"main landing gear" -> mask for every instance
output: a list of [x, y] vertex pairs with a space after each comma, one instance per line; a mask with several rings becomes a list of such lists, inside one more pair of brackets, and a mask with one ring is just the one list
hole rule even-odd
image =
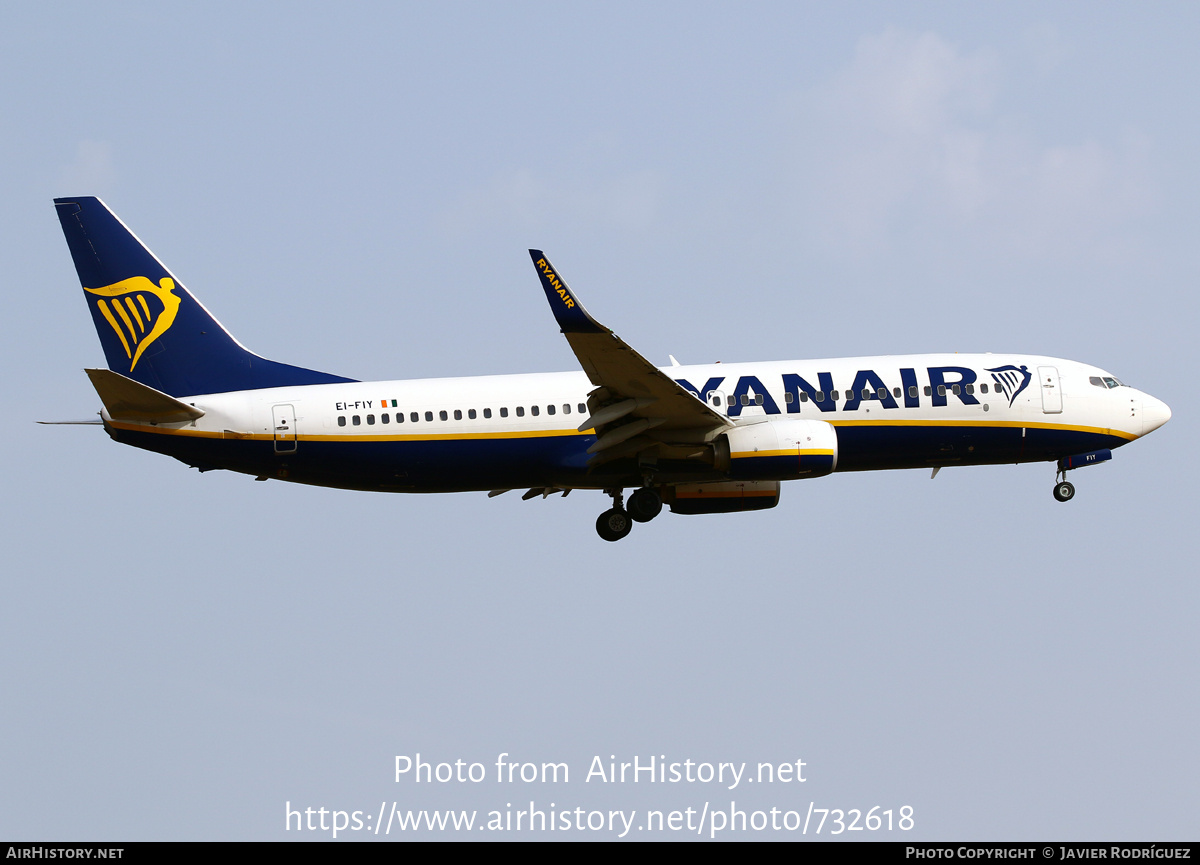
[[627, 536], [632, 528], [633, 522], [649, 522], [661, 512], [663, 504], [660, 495], [650, 487], [643, 487], [633, 492], [629, 498], [628, 507], [623, 506], [623, 489], [610, 489], [604, 491], [613, 498], [613, 507], [600, 515], [597, 520], [596, 527], [599, 536], [606, 541], [617, 541]]

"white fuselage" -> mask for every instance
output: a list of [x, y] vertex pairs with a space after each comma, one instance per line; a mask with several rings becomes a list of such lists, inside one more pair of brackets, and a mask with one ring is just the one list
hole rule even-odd
[[[583, 455], [596, 434], [585, 426], [590, 381], [581, 371], [297, 386], [180, 397], [206, 413], [189, 424], [155, 425], [107, 421], [116, 431], [193, 441], [195, 463], [280, 477], [262, 467], [262, 460], [237, 457], [222, 465], [219, 443], [274, 443], [258, 456], [286, 464], [283, 478], [357, 488], [432, 491], [547, 484], [598, 488], [612, 481], [607, 475], [591, 478]], [[998, 354], [931, 354], [666, 367], [661, 370], [738, 426], [779, 419], [810, 419], [828, 422], [838, 431], [840, 470], [1043, 460], [1092, 449], [1116, 447], [1156, 429], [1170, 417], [1170, 410], [1156, 398], [1121, 384], [1097, 367], [1057, 358]]]

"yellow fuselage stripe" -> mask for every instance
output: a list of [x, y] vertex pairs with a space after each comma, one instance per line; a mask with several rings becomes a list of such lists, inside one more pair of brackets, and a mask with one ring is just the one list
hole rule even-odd
[[[402, 442], [411, 441], [456, 441], [579, 436], [591, 434], [591, 430], [580, 432], [574, 429], [561, 430], [534, 430], [464, 434], [398, 435], [300, 435], [293, 437], [304, 441], [340, 442], [344, 443], [392, 441]], [[206, 438], [234, 438], [244, 440], [273, 440], [275, 436], [269, 433], [241, 433], [233, 430], [228, 436], [223, 432], [187, 428], [169, 428], [119, 421], [109, 421], [111, 426], [118, 429], [159, 434], [188, 436]], [[286, 440], [290, 440], [293, 436], [289, 435]]]
[[[460, 441], [583, 436], [594, 434], [594, 430], [557, 429], [470, 433], [365, 435], [349, 434], [332, 435], [322, 434], [297, 436], [299, 440], [322, 442], [371, 442]], [[1060, 431], [1074, 431], [1113, 436], [1132, 441], [1139, 436], [1121, 430], [1064, 424], [997, 421], [982, 422], [978, 421], [851, 420], [847, 421], [829, 421], [835, 426], [900, 426], [1045, 429]], [[159, 434], [190, 436], [204, 438], [237, 438], [245, 440], [274, 440], [271, 433], [251, 433], [226, 436], [223, 432], [189, 428], [168, 428], [126, 422], [110, 421], [110, 425], [118, 429]], [[751, 452], [738, 452], [730, 455], [734, 458], [809, 455], [833, 455], [832, 449], [808, 449], [799, 451], [788, 449]]]
[[784, 449], [780, 450], [770, 450], [739, 452], [731, 452], [731, 458], [763, 457], [792, 456], [808, 456], [817, 455], [832, 456], [835, 452], [831, 449]]
[[834, 426], [903, 426], [948, 427], [1003, 428], [1020, 428], [1086, 432], [1120, 437], [1131, 441], [1139, 436], [1122, 430], [1067, 424], [1059, 424], [1044, 422], [975, 420], [941, 420], [889, 419], [879, 420], [839, 419], [827, 421]]

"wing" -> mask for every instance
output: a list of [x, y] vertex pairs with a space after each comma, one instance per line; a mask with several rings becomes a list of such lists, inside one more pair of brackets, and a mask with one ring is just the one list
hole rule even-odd
[[585, 372], [596, 387], [588, 396], [589, 417], [578, 429], [596, 429], [599, 440], [588, 450], [602, 460], [630, 455], [656, 444], [681, 445], [706, 443], [731, 426], [730, 422], [643, 357], [609, 329], [593, 319], [542, 252], [529, 250], [556, 319]]

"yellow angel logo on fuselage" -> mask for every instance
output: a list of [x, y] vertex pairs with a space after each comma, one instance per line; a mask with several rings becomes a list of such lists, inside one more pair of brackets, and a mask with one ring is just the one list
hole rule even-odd
[[[86, 292], [99, 296], [97, 307], [117, 335], [131, 361], [130, 372], [132, 372], [145, 349], [173, 325], [181, 300], [173, 293], [175, 286], [172, 278], [164, 277], [157, 286], [147, 277], [137, 276], [100, 288], [83, 288]], [[161, 308], [155, 315], [146, 296], [154, 297]]]

